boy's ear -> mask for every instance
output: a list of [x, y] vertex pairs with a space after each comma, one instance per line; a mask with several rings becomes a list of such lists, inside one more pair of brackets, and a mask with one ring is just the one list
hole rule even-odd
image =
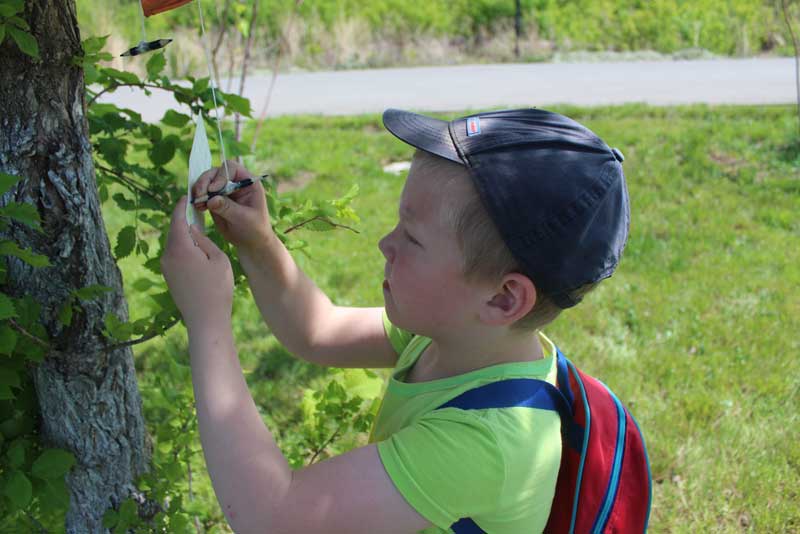
[[520, 273], [508, 273], [502, 280], [497, 290], [485, 303], [481, 311], [480, 317], [484, 324], [495, 326], [507, 326], [524, 317], [534, 306], [536, 302], [536, 289], [531, 279]]

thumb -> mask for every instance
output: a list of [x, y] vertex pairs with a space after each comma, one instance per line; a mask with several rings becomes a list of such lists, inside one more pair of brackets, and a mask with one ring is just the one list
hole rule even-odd
[[216, 196], [208, 201], [207, 206], [214, 214], [218, 215], [227, 220], [241, 219], [243, 214], [241, 213], [242, 207], [225, 196]]

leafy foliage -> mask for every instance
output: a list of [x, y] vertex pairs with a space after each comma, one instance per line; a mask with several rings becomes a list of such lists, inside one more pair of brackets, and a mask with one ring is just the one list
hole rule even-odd
[[[145, 78], [98, 64], [112, 57], [103, 50], [107, 37], [92, 37], [83, 42], [83, 54], [72, 61], [83, 68], [87, 86], [88, 122], [100, 199], [133, 216], [133, 223], [123, 227], [112, 239], [116, 260], [136, 255], [147, 268], [146, 276], [125, 282], [141, 292], [149, 292], [154, 311], [147, 318], [126, 322], [109, 313], [105, 316], [103, 334], [108, 345], [136, 343], [166, 333], [179, 319], [179, 313], [162, 279], [159, 260], [172, 210], [181, 195], [186, 194], [186, 173], [194, 126], [191, 115], [200, 114], [211, 124], [214, 105], [208, 78], [188, 79], [188, 83], [175, 83], [163, 74], [167, 61], [160, 51], [147, 59]], [[30, 297], [16, 298], [0, 293], [0, 470], [0, 531], [29, 520], [35, 527], [61, 531], [69, 501], [65, 476], [77, 461], [69, 451], [41, 448], [36, 431], [38, 408], [29, 372], [30, 366], [42, 361], [50, 348], [47, 333], [39, 322], [41, 306]], [[153, 514], [143, 513], [137, 500], [131, 497], [104, 515], [104, 525], [115, 532], [138, 531], [182, 532], [190, 527], [191, 517], [206, 514], [184, 489], [193, 458], [201, 458], [189, 368], [168, 356], [162, 360], [165, 367], [142, 391], [148, 424], [155, 444], [151, 471], [136, 482], [139, 489], [155, 507]], [[275, 229], [288, 248], [303, 250], [307, 244], [292, 233], [301, 227], [324, 232], [358, 220], [350, 205], [358, 191], [356, 187], [334, 200], [300, 202], [279, 197], [273, 183], [268, 186], [268, 200]], [[310, 424], [287, 455], [299, 459], [312, 447], [318, 457], [336, 439], [319, 440], [330, 425], [338, 425], [339, 435], [347, 429], [364, 429], [371, 417], [365, 411], [370, 403], [334, 384], [315, 400], [328, 420], [318, 428]], [[137, 112], [98, 102], [98, 96], [122, 87], [134, 87], [171, 92], [182, 108], [168, 111], [158, 125], [144, 122]], [[86, 303], [112, 290], [106, 286], [75, 287], [57, 312], [62, 325], [70, 325]], [[39, 214], [32, 205], [12, 203], [0, 209], [0, 229], [5, 229], [13, 222], [41, 231]], [[8, 240], [1, 240], [0, 255], [16, 257], [34, 267], [50, 266], [49, 259]], [[217, 101], [225, 112], [251, 116], [249, 100], [219, 91]], [[22, 0], [0, 3], [1, 28], [26, 30], [12, 17], [22, 9]], [[232, 259], [238, 291], [245, 285], [244, 274], [230, 245], [215, 233], [210, 236]], [[9, 191], [24, 178], [0, 173], [0, 195]], [[246, 145], [232, 143], [232, 154], [247, 154]], [[0, 263], [0, 283], [5, 282], [6, 266]], [[22, 51], [35, 50], [23, 40]]]
[[23, 12], [25, 5], [24, 0], [2, 0], [0, 3], [0, 44], [7, 37], [14, 41], [20, 50], [24, 53], [36, 59], [40, 59], [38, 44], [35, 38], [30, 32], [30, 28], [26, 21], [19, 16]]

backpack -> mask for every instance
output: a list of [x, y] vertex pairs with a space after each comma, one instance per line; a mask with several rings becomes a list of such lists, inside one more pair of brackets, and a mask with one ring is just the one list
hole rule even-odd
[[[643, 437], [636, 421], [608, 387], [598, 380], [580, 371], [557, 349], [557, 387], [543, 380], [519, 378], [502, 380], [466, 391], [437, 408], [479, 409], [517, 407], [523, 406], [557, 411], [561, 417], [562, 454], [555, 494], [545, 532], [549, 534], [601, 534], [646, 532], [651, 504], [652, 486], [649, 462]], [[462, 518], [450, 527], [457, 534], [477, 534], [485, 532], [470, 518]]]

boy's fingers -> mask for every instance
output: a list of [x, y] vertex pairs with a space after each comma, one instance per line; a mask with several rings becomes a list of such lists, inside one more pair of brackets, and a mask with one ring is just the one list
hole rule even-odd
[[188, 200], [187, 196], [183, 195], [179, 200], [172, 214], [170, 228], [168, 233], [165, 247], [170, 249], [170, 244], [175, 243], [179, 243], [183, 240], [185, 240], [185, 233], [188, 229], [186, 219], [186, 207]]
[[194, 225], [190, 225], [190, 233], [196, 244], [209, 259], [214, 259], [221, 251], [207, 236]]
[[218, 169], [216, 168], [211, 168], [200, 175], [197, 180], [192, 187], [192, 198], [197, 198], [201, 196], [205, 195], [208, 188], [209, 183], [216, 177]]
[[233, 222], [243, 222], [249, 217], [246, 213], [247, 208], [224, 196], [218, 196], [209, 200], [208, 207], [212, 214], [220, 217], [225, 220]]

